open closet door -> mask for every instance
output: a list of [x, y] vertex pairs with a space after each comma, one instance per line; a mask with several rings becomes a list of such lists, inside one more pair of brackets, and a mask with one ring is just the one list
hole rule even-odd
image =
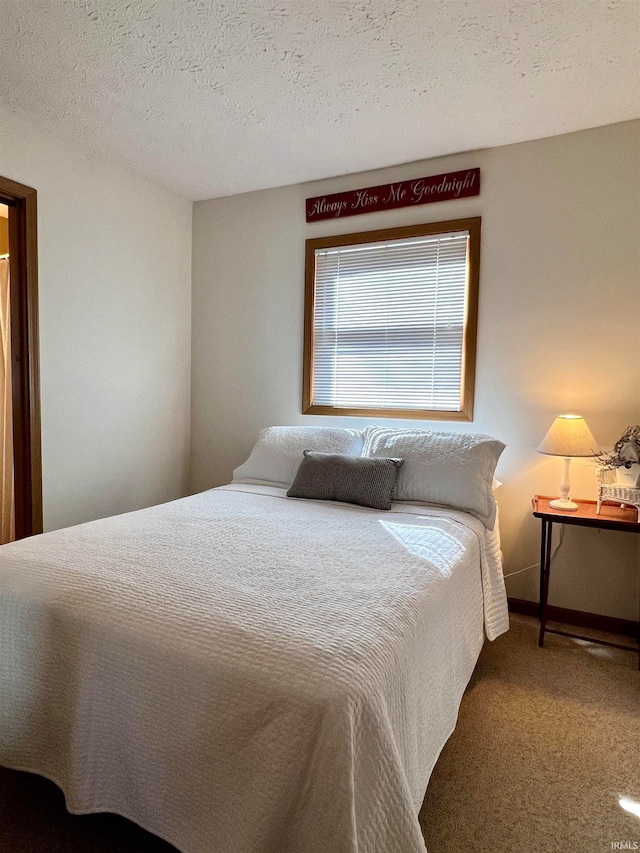
[[14, 540], [15, 532], [14, 470], [13, 449], [13, 415], [11, 381], [11, 338], [10, 315], [10, 276], [8, 259], [0, 259], [0, 545]]

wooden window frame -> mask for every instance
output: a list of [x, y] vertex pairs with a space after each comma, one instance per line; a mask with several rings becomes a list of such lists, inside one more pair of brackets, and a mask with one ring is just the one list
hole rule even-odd
[[[310, 239], [306, 240], [305, 278], [304, 343], [302, 413], [313, 415], [400, 418], [428, 420], [473, 421], [476, 362], [480, 253], [481, 216], [412, 226], [400, 227]], [[461, 411], [421, 409], [358, 408], [313, 405], [314, 314], [315, 296], [315, 250], [364, 243], [372, 243], [451, 232], [468, 231], [467, 283], [463, 337], [461, 394]]]
[[15, 538], [18, 539], [43, 532], [39, 362], [37, 242], [37, 190], [0, 176], [0, 202], [9, 204], [10, 299], [11, 322], [13, 431], [15, 514]]

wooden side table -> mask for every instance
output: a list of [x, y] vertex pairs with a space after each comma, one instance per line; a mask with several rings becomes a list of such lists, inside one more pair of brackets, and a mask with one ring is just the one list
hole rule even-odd
[[640, 526], [637, 510], [617, 506], [603, 505], [599, 515], [596, 511], [596, 501], [574, 499], [579, 506], [578, 511], [568, 512], [551, 508], [548, 503], [554, 498], [543, 496], [535, 496], [532, 501], [534, 517], [541, 519], [540, 580], [540, 597], [539, 616], [540, 622], [539, 647], [543, 646], [545, 632], [552, 633], [632, 651], [639, 654], [639, 670], [640, 668], [640, 622], [638, 632], [638, 646], [625, 645], [556, 629], [546, 628], [548, 596], [552, 549], [552, 529], [554, 523], [626, 532], [640, 534]]

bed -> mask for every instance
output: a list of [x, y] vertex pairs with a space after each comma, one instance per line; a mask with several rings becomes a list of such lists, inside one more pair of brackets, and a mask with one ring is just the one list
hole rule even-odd
[[459, 704], [486, 636], [491, 640], [508, 628], [498, 533], [467, 512], [404, 502], [385, 512], [350, 505], [286, 498], [286, 488], [252, 483], [234, 483], [174, 502], [13, 543], [0, 549], [0, 765], [41, 774], [59, 784], [71, 812], [115, 811], [190, 853], [425, 853], [417, 816], [433, 766], [455, 725]]

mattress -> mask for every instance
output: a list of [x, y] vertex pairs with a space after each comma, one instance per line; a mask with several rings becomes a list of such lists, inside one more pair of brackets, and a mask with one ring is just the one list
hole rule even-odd
[[233, 484], [167, 504], [42, 535], [0, 547], [0, 764], [49, 777], [63, 789], [69, 811], [119, 813], [189, 853], [425, 853], [417, 816], [433, 766], [456, 721], [459, 704], [486, 634], [491, 640], [509, 627], [497, 535], [465, 513], [400, 503], [386, 513], [343, 504], [287, 499], [283, 489]]

